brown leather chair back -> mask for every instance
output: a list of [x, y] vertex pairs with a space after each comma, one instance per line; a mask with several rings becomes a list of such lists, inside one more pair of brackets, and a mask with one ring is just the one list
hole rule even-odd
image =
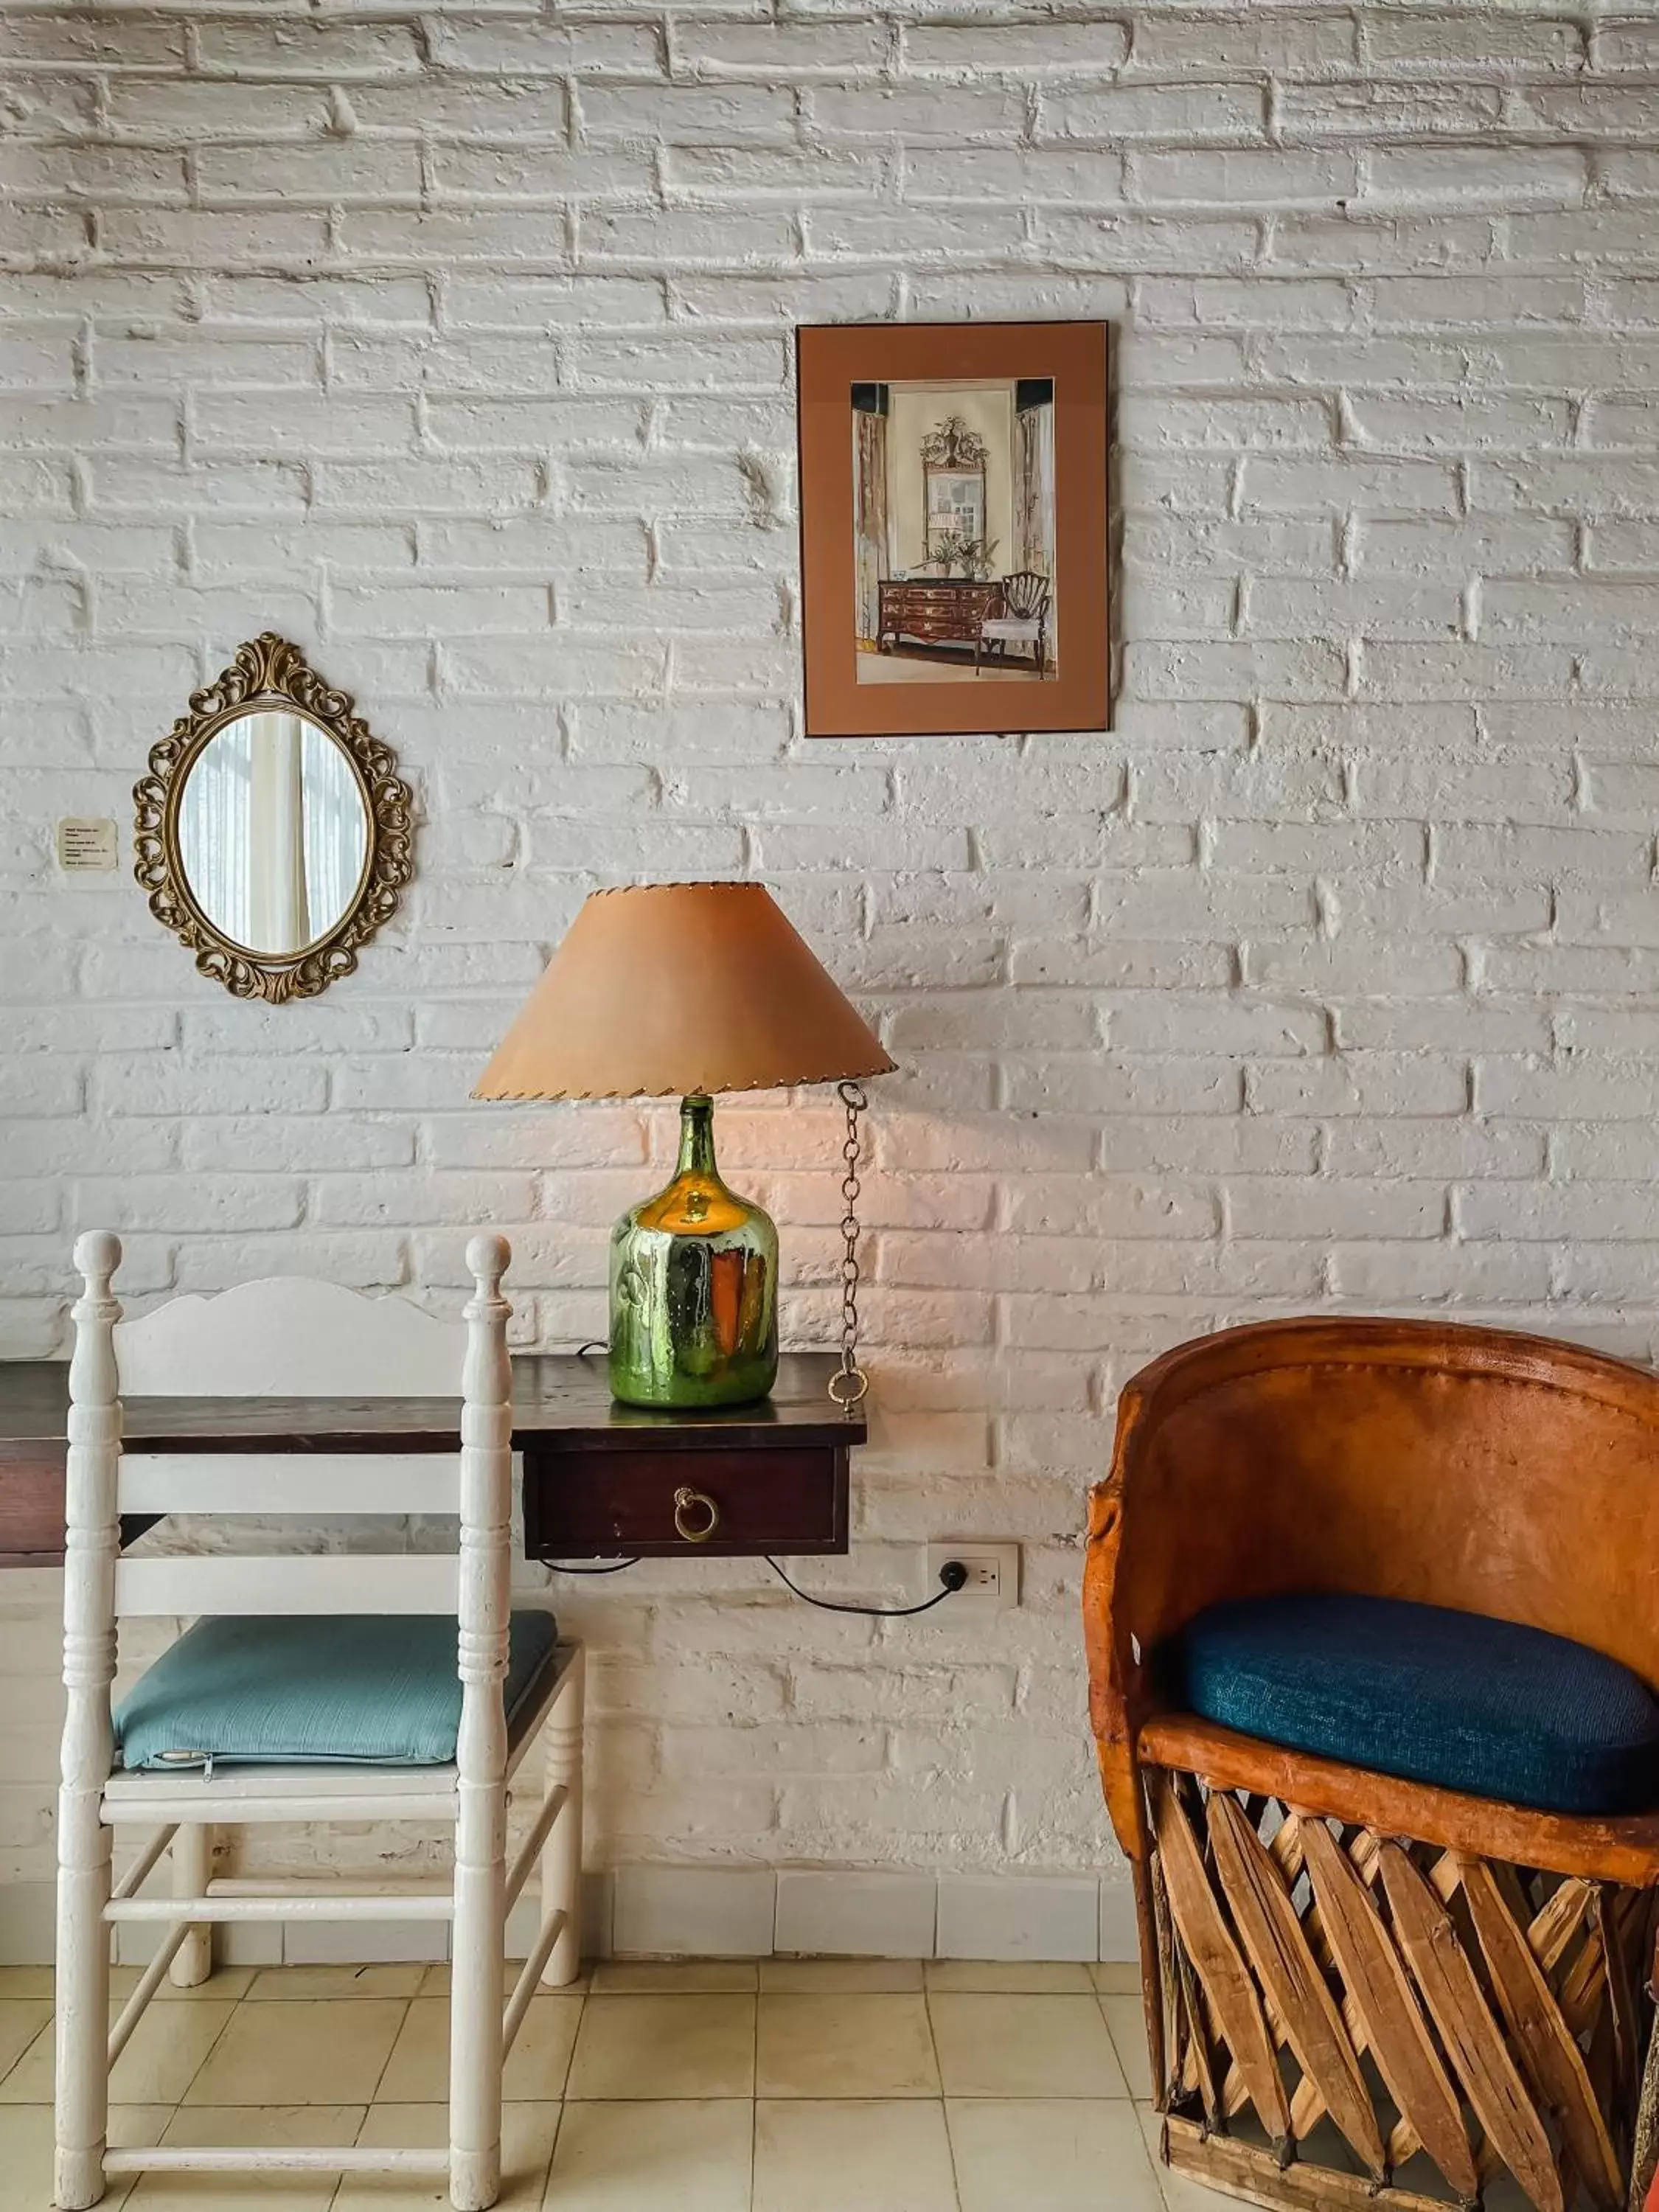
[[1406, 1598], [1534, 1625], [1611, 1654], [1659, 1687], [1659, 1376], [1555, 1340], [1432, 1322], [1310, 1319], [1232, 1329], [1168, 1354], [1131, 1380], [1121, 1400], [1114, 1477], [1096, 1501], [1116, 1490], [1120, 1516], [1109, 1634], [1125, 1662], [1131, 1634], [1146, 1652], [1206, 1606], [1224, 1597], [1334, 1589]]

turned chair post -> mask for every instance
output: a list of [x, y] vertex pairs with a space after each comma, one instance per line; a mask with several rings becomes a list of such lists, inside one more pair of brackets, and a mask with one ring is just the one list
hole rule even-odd
[[119, 1241], [107, 1231], [82, 1235], [74, 1255], [85, 1288], [72, 1310], [74, 1340], [69, 1382], [63, 1679], [67, 1694], [58, 1814], [55, 2199], [63, 2212], [83, 2212], [103, 2197], [109, 2101], [104, 2045], [108, 2016], [110, 1934], [104, 1916], [111, 1897], [112, 1834], [101, 1820], [101, 1796], [114, 1759], [110, 1689], [115, 1675], [114, 1578], [119, 1545], [118, 1494], [121, 1422], [113, 1331], [122, 1312], [110, 1284], [121, 1256]]
[[451, 2012], [450, 2099], [452, 2203], [462, 2212], [478, 2212], [494, 2203], [500, 2189], [507, 1735], [502, 1691], [508, 1660], [511, 1491], [511, 1380], [506, 1340], [507, 1304], [500, 1291], [508, 1248], [501, 1237], [480, 1236], [469, 1243], [466, 1257], [475, 1291], [465, 1310], [468, 1337], [463, 1383], [459, 1606], [459, 1668], [461, 1684]]
[[544, 1729], [546, 1796], [563, 1793], [563, 1808], [552, 1826], [540, 1861], [540, 1892], [544, 1916], [562, 1910], [566, 1917], [542, 1976], [546, 1986], [562, 1986], [576, 1979], [580, 1965], [583, 1806], [582, 1754], [585, 1706], [585, 1651], [579, 1648], [560, 1685]]
[[[212, 1873], [214, 1828], [203, 1821], [179, 1824], [169, 1851], [174, 1896], [184, 1899], [205, 1895]], [[210, 1978], [215, 1960], [212, 1923], [197, 1923], [185, 1936], [168, 1970], [172, 1985], [184, 1989], [198, 1986]]]

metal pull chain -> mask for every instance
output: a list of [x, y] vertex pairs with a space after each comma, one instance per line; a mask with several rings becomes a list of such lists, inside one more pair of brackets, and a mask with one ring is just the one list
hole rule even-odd
[[848, 1413], [862, 1401], [870, 1389], [868, 1378], [858, 1362], [860, 1265], [857, 1249], [860, 1231], [856, 1206], [861, 1187], [857, 1170], [860, 1154], [860, 1116], [867, 1108], [867, 1098], [860, 1085], [852, 1080], [838, 1084], [838, 1094], [846, 1109], [846, 1136], [842, 1151], [845, 1166], [842, 1185], [844, 1212], [841, 1224], [844, 1247], [842, 1266], [842, 1299], [840, 1364], [828, 1383], [829, 1395], [837, 1405]]

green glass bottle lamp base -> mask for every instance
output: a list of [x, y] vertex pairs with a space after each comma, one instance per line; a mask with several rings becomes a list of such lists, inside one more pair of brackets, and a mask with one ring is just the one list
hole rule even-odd
[[674, 1178], [665, 1189], [623, 1215], [612, 1231], [610, 1250], [610, 1383], [616, 1399], [642, 1407], [713, 1407], [763, 1399], [772, 1389], [777, 1369], [776, 1291], [778, 1246], [775, 1227], [763, 1210], [732, 1193], [720, 1177], [714, 1156], [712, 1098], [696, 1093], [682, 1100], [679, 1154]]

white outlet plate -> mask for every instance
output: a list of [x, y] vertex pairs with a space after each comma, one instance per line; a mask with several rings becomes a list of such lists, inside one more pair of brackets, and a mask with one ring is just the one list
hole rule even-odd
[[1017, 1607], [1019, 1601], [1020, 1547], [1016, 1543], [995, 1543], [964, 1540], [959, 1542], [939, 1541], [927, 1547], [927, 1595], [939, 1589], [940, 1571], [951, 1560], [960, 1561], [969, 1571], [969, 1582], [939, 1608], [940, 1613], [985, 1614]]

